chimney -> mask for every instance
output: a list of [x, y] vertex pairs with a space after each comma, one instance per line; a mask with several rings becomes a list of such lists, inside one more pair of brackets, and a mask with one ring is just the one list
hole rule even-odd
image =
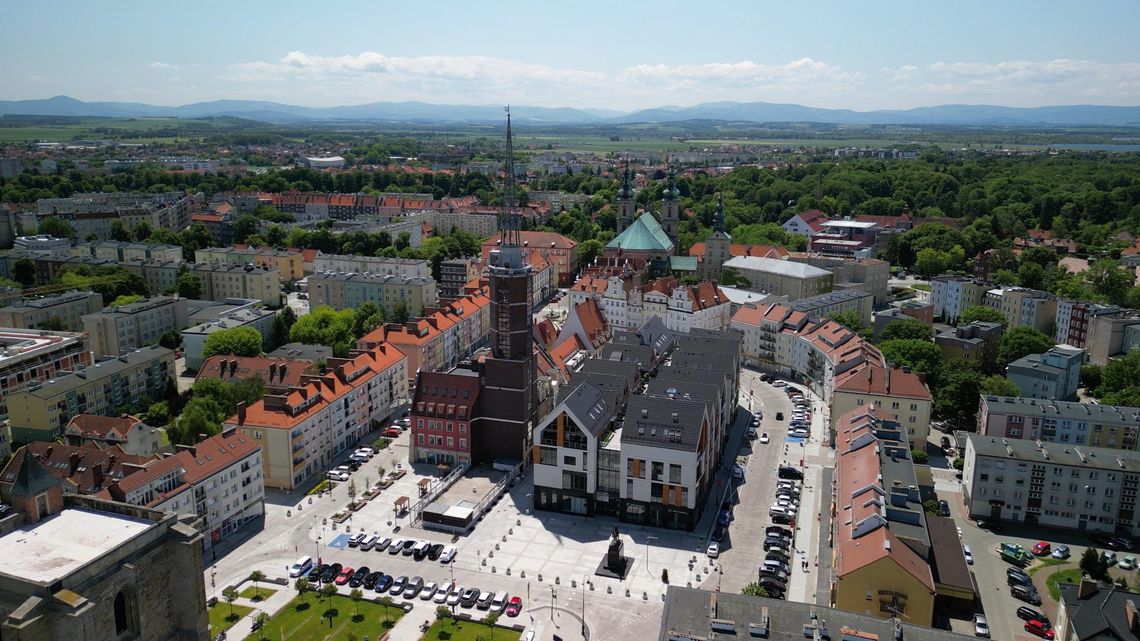
[[269, 373], [268, 378], [269, 382], [272, 382], [277, 372], [277, 362], [271, 362], [269, 366]]
[[104, 480], [104, 472], [102, 463], [97, 463], [93, 466], [92, 470], [94, 485], [97, 487], [101, 487]]
[[[72, 452], [69, 457], [69, 476], [74, 475], [79, 465], [81, 458], [80, 454], [77, 452]], [[50, 454], [51, 448], [47, 448], [45, 452], [45, 460], [48, 454]]]
[[1078, 599], [1085, 599], [1090, 597], [1099, 591], [1099, 584], [1094, 580], [1082, 577], [1079, 585], [1078, 594]]
[[245, 401], [242, 401], [238, 403], [237, 402], [236, 411], [239, 426], [244, 424], [246, 416], [247, 405]]

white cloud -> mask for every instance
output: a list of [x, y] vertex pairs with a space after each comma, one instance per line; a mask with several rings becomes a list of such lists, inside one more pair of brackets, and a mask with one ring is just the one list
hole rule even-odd
[[958, 62], [936, 62], [914, 72], [903, 78], [894, 78], [885, 70], [887, 77], [910, 84], [916, 95], [937, 99], [954, 97], [961, 102], [995, 101], [1008, 105], [1027, 105], [1060, 104], [1094, 100], [1113, 104], [1136, 103], [1140, 98], [1140, 63], [1132, 62], [1110, 63], [1088, 60], [1055, 59], [1042, 61]]
[[879, 70], [887, 79], [893, 82], [906, 82], [911, 80], [917, 76], [919, 72], [919, 67], [912, 65], [905, 65], [895, 68], [887, 67], [883, 67]]
[[180, 66], [159, 61], [155, 61], [148, 64], [149, 67], [153, 69], [171, 70], [176, 69], [180, 69]]

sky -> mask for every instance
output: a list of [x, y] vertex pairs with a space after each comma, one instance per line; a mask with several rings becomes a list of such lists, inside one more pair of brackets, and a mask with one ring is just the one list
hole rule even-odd
[[121, 101], [171, 105], [226, 99], [264, 100], [312, 107], [413, 100], [442, 104], [513, 104], [627, 111], [669, 105], [688, 106], [711, 101], [778, 102], [857, 110], [896, 109], [947, 104], [994, 104], [1023, 107], [1065, 104], [1140, 105], [1140, 0], [842, 1], [619, 1], [375, 0], [365, 2], [229, 0], [225, 2], [5, 0], [0, 33], [0, 101], [68, 95], [86, 101]]

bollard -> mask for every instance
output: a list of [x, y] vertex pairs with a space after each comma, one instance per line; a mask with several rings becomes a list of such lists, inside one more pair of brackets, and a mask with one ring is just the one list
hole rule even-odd
[[607, 586], [607, 594], [612, 594], [612, 586]]
[[643, 592], [643, 600], [646, 601], [648, 600], [648, 596], [647, 592]]
[[576, 580], [572, 580], [571, 585], [572, 588], [577, 587]]
[[559, 585], [560, 585], [560, 577], [556, 576], [555, 581], [556, 584]]
[[628, 587], [625, 590], [625, 596], [628, 597], [631, 595], [630, 590]]
[[495, 545], [495, 550], [500, 550], [500, 546], [497, 542]]
[[521, 519], [517, 518], [516, 521], [516, 525], [522, 526], [521, 525]]
[[510, 576], [511, 574], [511, 569], [508, 567], [505, 572], [507, 576]]
[[291, 510], [287, 510], [287, 517], [291, 517]]
[[481, 564], [481, 566], [485, 567], [487, 564], [487, 563], [486, 559], [482, 559]]
[[491, 571], [493, 572], [491, 573], [496, 573], [496, 566], [492, 566]]
[[494, 551], [489, 551], [488, 556], [488, 558], [494, 558]]
[[[502, 536], [502, 542], [506, 542], [506, 536], [504, 536], [506, 535]], [[496, 547], [498, 547], [497, 545]]]
[[538, 576], [538, 581], [541, 582], [543, 581], [543, 578], [541, 573], [539, 573]]
[[311, 504], [312, 504], [312, 496], [308, 497], [308, 503]]
[[526, 574], [524, 569], [523, 571], [520, 572], [520, 578], [526, 578]]
[[303, 504], [298, 504], [296, 508], [298, 511], [302, 511], [303, 509]]
[[513, 535], [513, 528], [509, 528], [508, 534]]

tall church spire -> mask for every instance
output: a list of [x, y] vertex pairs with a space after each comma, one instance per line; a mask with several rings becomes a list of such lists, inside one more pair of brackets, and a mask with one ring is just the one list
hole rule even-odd
[[506, 175], [503, 190], [503, 202], [505, 211], [499, 217], [500, 244], [499, 251], [492, 255], [492, 266], [519, 270], [523, 265], [521, 250], [521, 218], [517, 210], [512, 128], [509, 106], [505, 108], [507, 113], [506, 134]]
[[670, 168], [667, 175], [668, 179], [667, 186], [663, 193], [662, 199], [667, 201], [676, 200], [679, 198], [680, 193], [676, 185], [676, 171]]

